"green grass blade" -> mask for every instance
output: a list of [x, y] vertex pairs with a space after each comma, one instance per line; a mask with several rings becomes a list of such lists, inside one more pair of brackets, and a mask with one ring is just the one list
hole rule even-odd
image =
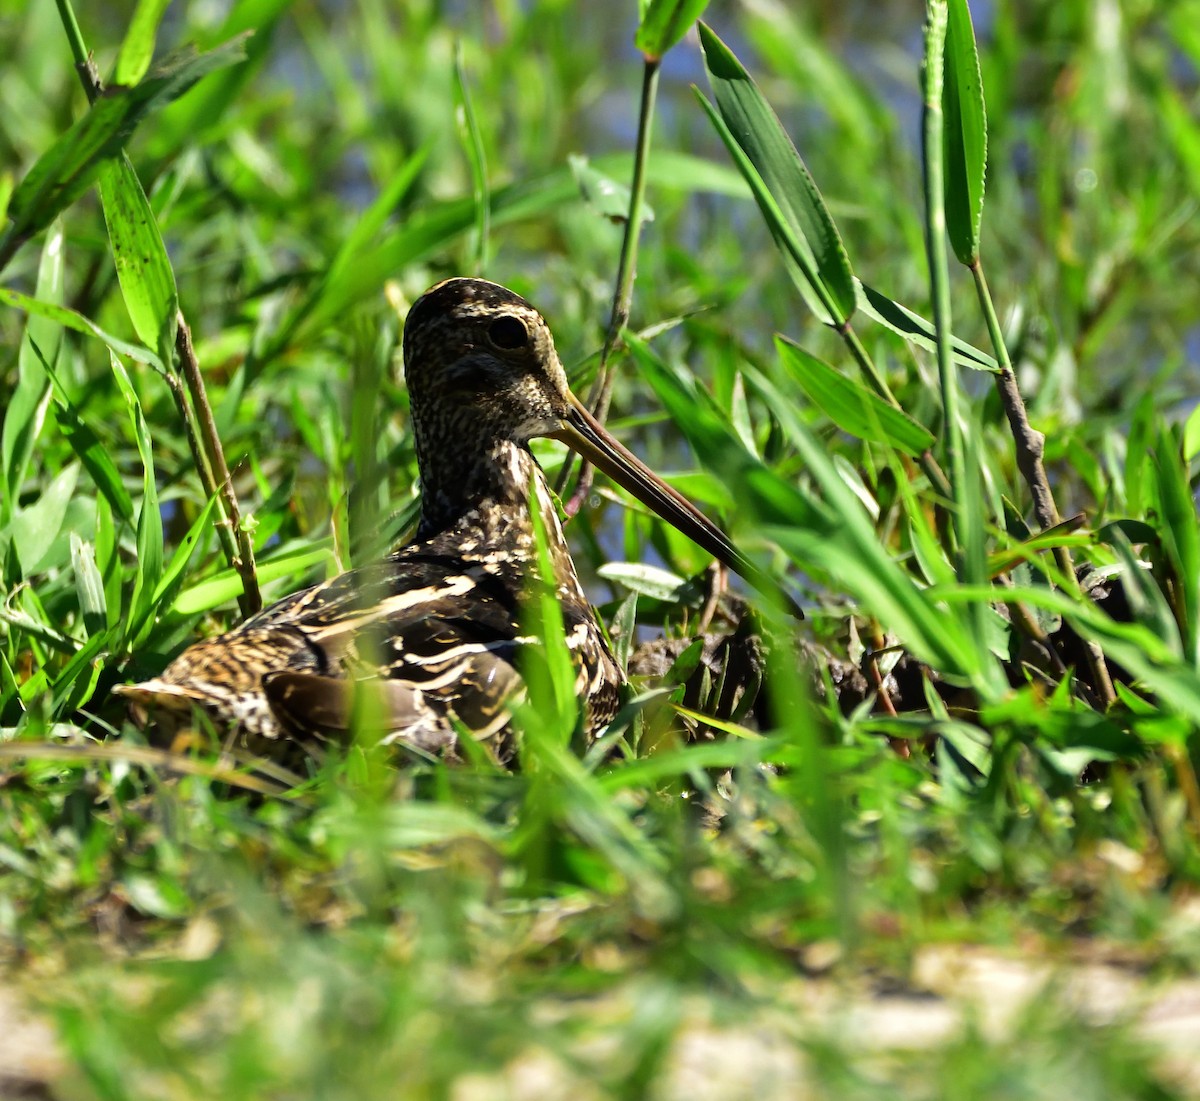
[[152, 442], [139, 400], [124, 366], [115, 354], [110, 353], [110, 361], [114, 377], [126, 404], [143, 469], [143, 492], [138, 514], [136, 533], [137, 561], [133, 587], [125, 629], [125, 642], [132, 642], [153, 606], [153, 594], [161, 576], [163, 557], [163, 535], [154, 465]]
[[73, 463], [64, 468], [44, 489], [36, 501], [28, 507], [14, 512], [8, 528], [23, 575], [27, 577], [38, 571], [62, 530], [68, 507], [74, 494], [80, 467]]
[[141, 80], [149, 68], [153, 55], [158, 27], [171, 0], [139, 0], [119, 52], [112, 80], [116, 85], [132, 85]]
[[106, 93], [42, 155], [14, 191], [8, 211], [13, 223], [0, 244], [0, 268], [20, 243], [44, 228], [59, 213], [68, 207], [91, 186], [106, 161], [120, 154], [144, 115], [181, 95], [206, 74], [244, 59], [243, 42], [238, 38], [202, 55], [190, 49], [177, 53], [137, 86]]
[[136, 333], [144, 344], [157, 350], [165, 362], [175, 341], [178, 299], [174, 274], [160, 233], [155, 215], [129, 158], [123, 153], [112, 161], [105, 164], [99, 176], [99, 188], [113, 256], [123, 297]]
[[[937, 351], [936, 328], [929, 321], [866, 284], [855, 281], [860, 293], [859, 310], [916, 346], [928, 351]], [[995, 358], [955, 336], [950, 336], [950, 342], [953, 360], [962, 367], [996, 373], [1000, 369]]]
[[55, 405], [54, 412], [56, 426], [90, 475], [101, 495], [108, 503], [116, 515], [123, 521], [132, 522], [134, 515], [132, 499], [108, 450], [88, 423], [82, 420], [72, 405], [64, 403]]
[[486, 152], [478, 119], [472, 101], [463, 65], [461, 41], [456, 47], [454, 55], [454, 96], [456, 128], [460, 144], [469, 167], [472, 185], [472, 195], [476, 208], [474, 238], [471, 249], [472, 270], [480, 274], [486, 273], [490, 239], [490, 191], [488, 181]]
[[148, 142], [150, 155], [159, 161], [173, 161], [182, 148], [201, 142], [225, 120], [248, 84], [265, 63], [273, 44], [275, 27], [280, 19], [293, 4], [293, 0], [236, 0], [224, 21], [205, 41], [222, 42], [235, 39], [243, 43], [243, 59], [190, 89], [187, 95], [169, 104], [162, 113]]
[[92, 544], [81, 539], [75, 532], [70, 532], [71, 559], [75, 580], [77, 597], [85, 628], [89, 637], [107, 628], [107, 604], [103, 578], [96, 562], [95, 548]]
[[31, 315], [50, 319], [67, 328], [99, 339], [113, 351], [163, 371], [163, 365], [157, 354], [149, 349], [116, 338], [76, 311], [58, 304], [41, 300], [7, 288], [0, 288], [0, 302], [21, 310]]
[[884, 401], [874, 393], [785, 338], [776, 337], [776, 346], [785, 367], [809, 397], [839, 428], [863, 440], [886, 443], [916, 457], [931, 447], [935, 441], [934, 435], [904, 412]]
[[985, 185], [987, 145], [986, 116], [978, 53], [967, 0], [949, 0], [947, 33], [945, 45], [945, 81], [943, 89], [946, 223], [949, 239], [959, 261], [969, 267], [978, 260]]
[[[741, 149], [777, 206], [799, 250], [794, 257], [831, 320], [840, 327], [855, 311], [857, 300], [851, 266], [836, 225], [805, 164], [771, 108], [734, 53], [702, 22], [698, 27], [706, 66], [719, 111], [728, 131], [721, 136]], [[770, 223], [774, 215], [764, 210]], [[753, 191], [756, 182], [748, 178]]]
[[[295, 578], [308, 573], [314, 566], [332, 564], [334, 557], [330, 540], [323, 540], [316, 545], [306, 544], [299, 548], [285, 548], [273, 556], [256, 561], [256, 572], [261, 583], [266, 584], [284, 578]], [[182, 591], [171, 607], [171, 614], [182, 616], [194, 615], [210, 610], [235, 599], [243, 591], [240, 575], [232, 569], [227, 569]]]
[[704, 411], [704, 403], [694, 390], [634, 338], [629, 340], [640, 370], [704, 464], [735, 486], [738, 498], [757, 522], [756, 532], [776, 542], [804, 568], [820, 570], [860, 600], [866, 611], [888, 625], [913, 651], [940, 668], [970, 678], [988, 696], [998, 689], [1000, 674], [987, 653], [976, 650], [958, 617], [948, 614], [914, 584], [880, 544], [869, 517], [822, 446], [796, 418], [787, 401], [764, 377], [754, 381], [773, 409], [787, 435], [822, 491], [824, 501], [813, 501], [746, 452], [732, 430]]
[[1179, 441], [1169, 429], [1161, 428], [1153, 452], [1153, 462], [1149, 468], [1156, 482], [1155, 489], [1160, 512], [1160, 534], [1176, 583], [1175, 603], [1185, 658], [1196, 668], [1200, 662], [1200, 528], [1187, 470], [1181, 457]]
[[635, 38], [635, 45], [648, 59], [659, 59], [673, 46], [678, 43], [703, 13], [709, 0], [650, 0], [642, 14]]
[[[62, 327], [60, 323], [43, 315], [29, 314], [17, 359], [17, 385], [10, 397], [0, 433], [0, 467], [6, 492], [0, 496], [0, 522], [6, 522], [14, 508], [32, 456], [34, 446], [43, 426], [50, 395], [50, 381], [45, 364], [54, 370], [62, 344]], [[63, 299], [64, 248], [63, 228], [60, 221], [54, 223], [46, 238], [38, 270], [35, 294], [38, 299], [60, 307]]]

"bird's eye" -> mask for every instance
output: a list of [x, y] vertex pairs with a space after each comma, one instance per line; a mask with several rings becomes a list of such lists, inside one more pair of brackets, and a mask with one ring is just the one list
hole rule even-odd
[[496, 347], [505, 350], [516, 350], [525, 346], [528, 341], [528, 333], [523, 322], [513, 316], [504, 316], [495, 320], [488, 329], [488, 337]]

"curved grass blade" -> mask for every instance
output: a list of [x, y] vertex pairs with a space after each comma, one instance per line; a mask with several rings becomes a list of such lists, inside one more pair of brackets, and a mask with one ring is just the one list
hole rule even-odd
[[72, 567], [75, 579], [77, 597], [86, 632], [90, 637], [107, 628], [107, 603], [103, 578], [97, 565], [94, 545], [80, 538], [74, 531], [69, 535]]
[[[242, 582], [239, 574], [231, 567], [183, 591], [171, 607], [171, 614], [185, 616], [208, 611], [236, 598], [242, 591]], [[264, 584], [286, 577], [301, 575], [317, 565], [333, 562], [331, 540], [325, 540], [315, 547], [306, 544], [303, 548], [286, 550], [269, 559], [258, 561], [256, 570], [259, 581]]]
[[[38, 436], [44, 423], [50, 395], [50, 372], [55, 367], [62, 341], [62, 323], [41, 315], [30, 313], [17, 359], [17, 385], [10, 397], [0, 436], [0, 464], [5, 492], [0, 498], [0, 521], [6, 522], [14, 508]], [[47, 235], [39, 265], [35, 292], [36, 298], [61, 307], [63, 296], [63, 229], [60, 221], [55, 223]]]
[[673, 46], [679, 42], [704, 11], [709, 0], [649, 0], [643, 7], [640, 23], [635, 38], [635, 46], [649, 59], [658, 60]]
[[104, 215], [122, 294], [136, 333], [143, 343], [156, 349], [165, 362], [175, 339], [178, 311], [178, 295], [172, 267], [158, 227], [157, 220], [135, 170], [127, 155], [123, 153], [103, 166], [98, 181]]
[[863, 440], [886, 443], [916, 458], [935, 443], [934, 435], [907, 414], [884, 401], [874, 393], [809, 353], [790, 340], [777, 335], [776, 346], [785, 367], [814, 403], [842, 430]]
[[0, 302], [21, 310], [31, 315], [48, 318], [72, 330], [100, 339], [113, 351], [138, 362], [142, 362], [162, 372], [163, 367], [162, 361], [156, 353], [147, 348], [126, 342], [109, 334], [87, 318], [70, 308], [38, 299], [7, 288], [0, 288]]
[[985, 186], [987, 142], [986, 116], [978, 54], [967, 0], [949, 0], [947, 32], [944, 55], [945, 64], [942, 103], [945, 120], [943, 136], [945, 163], [945, 208], [947, 232], [958, 261], [970, 268], [978, 259]]
[[15, 511], [7, 528], [23, 575], [28, 577], [37, 571], [61, 532], [69, 504], [74, 494], [79, 472], [79, 464], [72, 463], [64, 468], [45, 488], [36, 501], [29, 507]]
[[54, 217], [81, 196], [95, 180], [105, 162], [121, 152], [141, 120], [150, 111], [183, 94], [205, 74], [245, 58], [243, 39], [237, 38], [201, 55], [189, 48], [168, 58], [155, 72], [133, 88], [116, 87], [105, 91], [88, 110], [42, 155], [14, 191], [8, 210], [12, 223], [0, 244], [0, 268], [4, 265], [23, 241], [47, 226]]
[[136, 532], [137, 560], [135, 577], [125, 629], [125, 642], [132, 641], [152, 608], [153, 592], [161, 577], [163, 554], [163, 536], [150, 434], [136, 393], [124, 367], [116, 355], [110, 353], [110, 362], [118, 387], [124, 398], [133, 428], [137, 447], [143, 468], [143, 493], [139, 511]]
[[149, 68], [153, 56], [157, 29], [171, 0], [139, 0], [119, 52], [113, 76], [112, 83], [120, 85], [132, 85], [140, 81]]
[[[150, 604], [151, 613], [172, 601], [182, 582], [185, 570], [202, 535], [211, 524], [217, 499], [215, 495], [209, 499], [177, 547], [154, 589]], [[143, 643], [153, 624], [153, 614], [146, 617], [134, 641], [135, 647]]]
[[1200, 528], [1186, 468], [1181, 457], [1180, 444], [1170, 429], [1164, 427], [1160, 431], [1154, 450], [1151, 469], [1154, 473], [1156, 494], [1161, 515], [1160, 530], [1163, 545], [1175, 576], [1176, 588], [1174, 603], [1185, 656], [1194, 668], [1200, 667]]
[[904, 641], [909, 648], [941, 670], [970, 679], [987, 699], [1000, 692], [1004, 677], [989, 653], [974, 646], [961, 615], [949, 614], [928, 591], [919, 589], [881, 546], [870, 519], [822, 446], [793, 414], [788, 403], [765, 378], [756, 381], [821, 490], [824, 500], [813, 500], [744, 451], [734, 432], [710, 415], [696, 415], [703, 406], [693, 389], [644, 347], [630, 340], [642, 373], [704, 464], [726, 476], [758, 523], [757, 532], [777, 543], [805, 568], [821, 570], [854, 595], [867, 610]]
[[[731, 140], [740, 149], [774, 202], [789, 231], [784, 237], [789, 252], [821, 305], [825, 320], [842, 327], [856, 310], [857, 300], [851, 267], [838, 230], [811, 175], [774, 112], [737, 58], [705, 23], [698, 24], [706, 68], [725, 130], [718, 129], [728, 146]], [[778, 215], [762, 203], [756, 181], [746, 176], [778, 243], [782, 243], [778, 226], [773, 224]], [[737, 165], [745, 173], [744, 164]]]
[[[865, 314], [911, 343], [928, 351], [937, 351], [936, 329], [931, 322], [857, 279], [856, 284], [859, 294], [859, 309]], [[997, 373], [1000, 367], [994, 358], [957, 337], [950, 336], [952, 359], [965, 368]]]
[[91, 476], [102, 496], [121, 520], [132, 523], [134, 513], [132, 500], [107, 449], [90, 426], [80, 418], [73, 406], [67, 403], [56, 404], [54, 414], [56, 425]]

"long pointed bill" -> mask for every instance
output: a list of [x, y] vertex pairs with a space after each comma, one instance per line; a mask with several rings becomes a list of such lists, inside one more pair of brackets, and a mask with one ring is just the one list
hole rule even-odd
[[[570, 395], [571, 410], [563, 420], [559, 431], [549, 434], [578, 452], [662, 518], [764, 593], [775, 596], [780, 589], [764, 572], [734, 546], [727, 536], [682, 495], [663, 481], [612, 436], [603, 427], [574, 395]], [[804, 618], [803, 611], [786, 594], [782, 594], [794, 616]]]

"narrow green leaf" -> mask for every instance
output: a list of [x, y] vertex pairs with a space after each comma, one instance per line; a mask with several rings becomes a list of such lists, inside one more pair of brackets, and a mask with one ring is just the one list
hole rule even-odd
[[119, 53], [112, 80], [115, 85], [132, 85], [140, 81], [147, 71], [152, 60], [158, 26], [171, 0], [139, 0]]
[[609, 581], [620, 584], [634, 593], [659, 600], [676, 601], [683, 598], [687, 589], [692, 586], [689, 580], [664, 569], [643, 563], [621, 562], [617, 563], [606, 563], [597, 570], [598, 575]]
[[137, 560], [134, 584], [126, 626], [126, 641], [131, 641], [152, 608], [152, 596], [161, 576], [163, 555], [163, 536], [153, 458], [152, 443], [137, 395], [123, 365], [115, 354], [109, 353], [112, 371], [126, 403], [143, 469], [143, 495], [138, 514], [136, 542]]
[[151, 603], [154, 608], [169, 602], [178, 587], [184, 571], [205, 531], [211, 524], [217, 499], [215, 496], [209, 499], [173, 553], [155, 588]]
[[[0, 520], [6, 520], [15, 504], [38, 436], [43, 425], [50, 396], [50, 381], [43, 361], [53, 369], [57, 361], [62, 341], [62, 325], [50, 318], [30, 314], [17, 360], [17, 384], [9, 400], [0, 437], [0, 460], [6, 492], [0, 500]], [[63, 298], [64, 246], [62, 222], [56, 221], [47, 235], [39, 266], [35, 291], [37, 298], [59, 306]]]
[[327, 277], [328, 283], [334, 283], [359, 261], [364, 250], [377, 240], [388, 219], [410, 191], [427, 162], [431, 148], [427, 145], [410, 156], [366, 210], [344, 240], [330, 263]]
[[230, 106], [237, 102], [244, 89], [271, 56], [275, 29], [281, 18], [293, 6], [293, 0], [233, 0], [221, 25], [201, 40], [208, 43], [238, 39], [244, 43], [245, 59], [205, 80], [165, 108], [148, 139], [148, 154], [151, 159], [163, 163], [172, 163], [184, 146], [195, 148], [206, 140], [210, 131], [217, 129], [228, 119]]
[[1139, 518], [1144, 512], [1144, 488], [1146, 481], [1146, 470], [1150, 463], [1151, 441], [1157, 421], [1156, 405], [1153, 392], [1146, 392], [1138, 400], [1132, 410], [1126, 442], [1126, 459], [1124, 469], [1125, 506], [1130, 516]]
[[201, 55], [189, 48], [168, 58], [158, 69], [134, 88], [107, 88], [90, 108], [39, 159], [16, 188], [8, 208], [13, 223], [0, 246], [0, 256], [11, 255], [14, 246], [45, 227], [59, 213], [81, 196], [92, 185], [104, 162], [120, 153], [143, 117], [152, 110], [181, 95], [205, 74], [244, 59], [244, 41], [240, 37]]
[[96, 501], [95, 552], [96, 561], [104, 581], [105, 595], [107, 610], [107, 626], [112, 630], [118, 626], [121, 616], [121, 599], [123, 575], [120, 560], [118, 534], [113, 518], [113, 511], [106, 498], [100, 497]]
[[73, 406], [65, 403], [55, 405], [54, 415], [57, 426], [94, 481], [103, 498], [122, 521], [132, 522], [134, 514], [132, 499], [108, 450], [90, 426], [79, 417]]
[[69, 503], [74, 493], [80, 468], [79, 464], [73, 463], [66, 467], [49, 483], [35, 502], [27, 508], [15, 511], [9, 526], [13, 544], [23, 575], [27, 578], [35, 572], [61, 532]]
[[786, 338], [776, 337], [776, 345], [785, 366], [811, 399], [839, 428], [863, 440], [887, 443], [913, 456], [918, 456], [934, 444], [934, 435], [905, 413], [879, 398], [876, 394], [840, 373]]
[[461, 146], [469, 166], [472, 184], [472, 195], [475, 206], [475, 229], [471, 252], [474, 271], [481, 272], [487, 271], [487, 261], [490, 238], [490, 192], [484, 143], [464, 69], [460, 41], [454, 52], [454, 80], [453, 85], [456, 128]]
[[[790, 231], [787, 241], [795, 259], [831, 321], [840, 326], [850, 319], [856, 307], [856, 292], [850, 264], [835, 224], [807, 168], [772, 109], [737, 58], [703, 22], [698, 26], [710, 82], [729, 137], [751, 163]], [[754, 179], [747, 178], [779, 244], [778, 226], [772, 225], [776, 213], [764, 205]]]
[[1200, 526], [1186, 468], [1181, 456], [1179, 443], [1169, 428], [1163, 427], [1155, 444], [1153, 469], [1156, 475], [1156, 493], [1161, 514], [1161, 538], [1172, 567], [1178, 587], [1174, 601], [1179, 619], [1179, 632], [1183, 641], [1185, 658], [1195, 667], [1200, 666]]
[[956, 255], [961, 263], [970, 266], [978, 259], [985, 186], [987, 140], [986, 117], [978, 53], [967, 0], [949, 0], [943, 93], [945, 168], [945, 207], [947, 232]]
[[31, 315], [48, 318], [72, 330], [100, 339], [113, 351], [163, 371], [163, 366], [159, 356], [147, 348], [128, 343], [110, 335], [81, 314], [67, 307], [35, 298], [7, 288], [0, 288], [0, 302], [21, 310]]
[[[595, 168], [584, 155], [570, 154], [568, 158], [568, 163], [584, 202], [600, 215], [615, 224], [622, 224], [627, 220], [631, 193], [630, 188]], [[654, 213], [648, 205], [643, 203], [641, 213], [641, 222], [646, 223], [654, 221]]]
[[1184, 425], [1183, 454], [1185, 461], [1191, 461], [1200, 451], [1200, 404], [1197, 404], [1188, 417]]
[[649, 59], [659, 59], [673, 46], [681, 40], [707, 7], [708, 0], [650, 0], [643, 10], [635, 39], [635, 46]]
[[688, 384], [633, 341], [629, 345], [638, 357], [639, 368], [700, 459], [731, 482], [745, 512], [755, 521], [755, 532], [777, 543], [807, 569], [820, 569], [860, 600], [866, 610], [894, 631], [911, 650], [937, 667], [967, 677], [990, 699], [1004, 679], [988, 654], [975, 648], [959, 617], [949, 614], [925, 591], [918, 589], [881, 545], [869, 518], [822, 446], [797, 418], [782, 395], [763, 377], [755, 380], [824, 496], [823, 502], [807, 496], [745, 452], [732, 431], [695, 412], [704, 407]]
[[166, 358], [174, 342], [177, 319], [177, 290], [169, 258], [161, 237], [155, 215], [129, 158], [123, 153], [104, 165], [99, 176], [99, 188], [113, 256], [124, 300], [136, 333], [141, 341]]
[[[185, 616], [208, 611], [236, 598], [243, 590], [241, 578], [233, 569], [227, 569], [181, 592], [170, 609], [173, 614]], [[261, 584], [266, 584], [283, 578], [301, 575], [316, 566], [333, 562], [331, 542], [327, 540], [315, 547], [307, 546], [299, 549], [289, 549], [270, 559], [256, 560], [256, 573]]]
[[[933, 324], [919, 315], [856, 279], [859, 296], [859, 309], [865, 314], [911, 343], [929, 351], [937, 351], [936, 330]], [[999, 367], [995, 358], [953, 335], [950, 339], [952, 357], [961, 367], [998, 373]]]
[[70, 542], [71, 558], [80, 610], [88, 636], [94, 635], [99, 631], [107, 629], [107, 605], [103, 579], [95, 559], [95, 549], [92, 544], [84, 541], [76, 533], [70, 532]]

